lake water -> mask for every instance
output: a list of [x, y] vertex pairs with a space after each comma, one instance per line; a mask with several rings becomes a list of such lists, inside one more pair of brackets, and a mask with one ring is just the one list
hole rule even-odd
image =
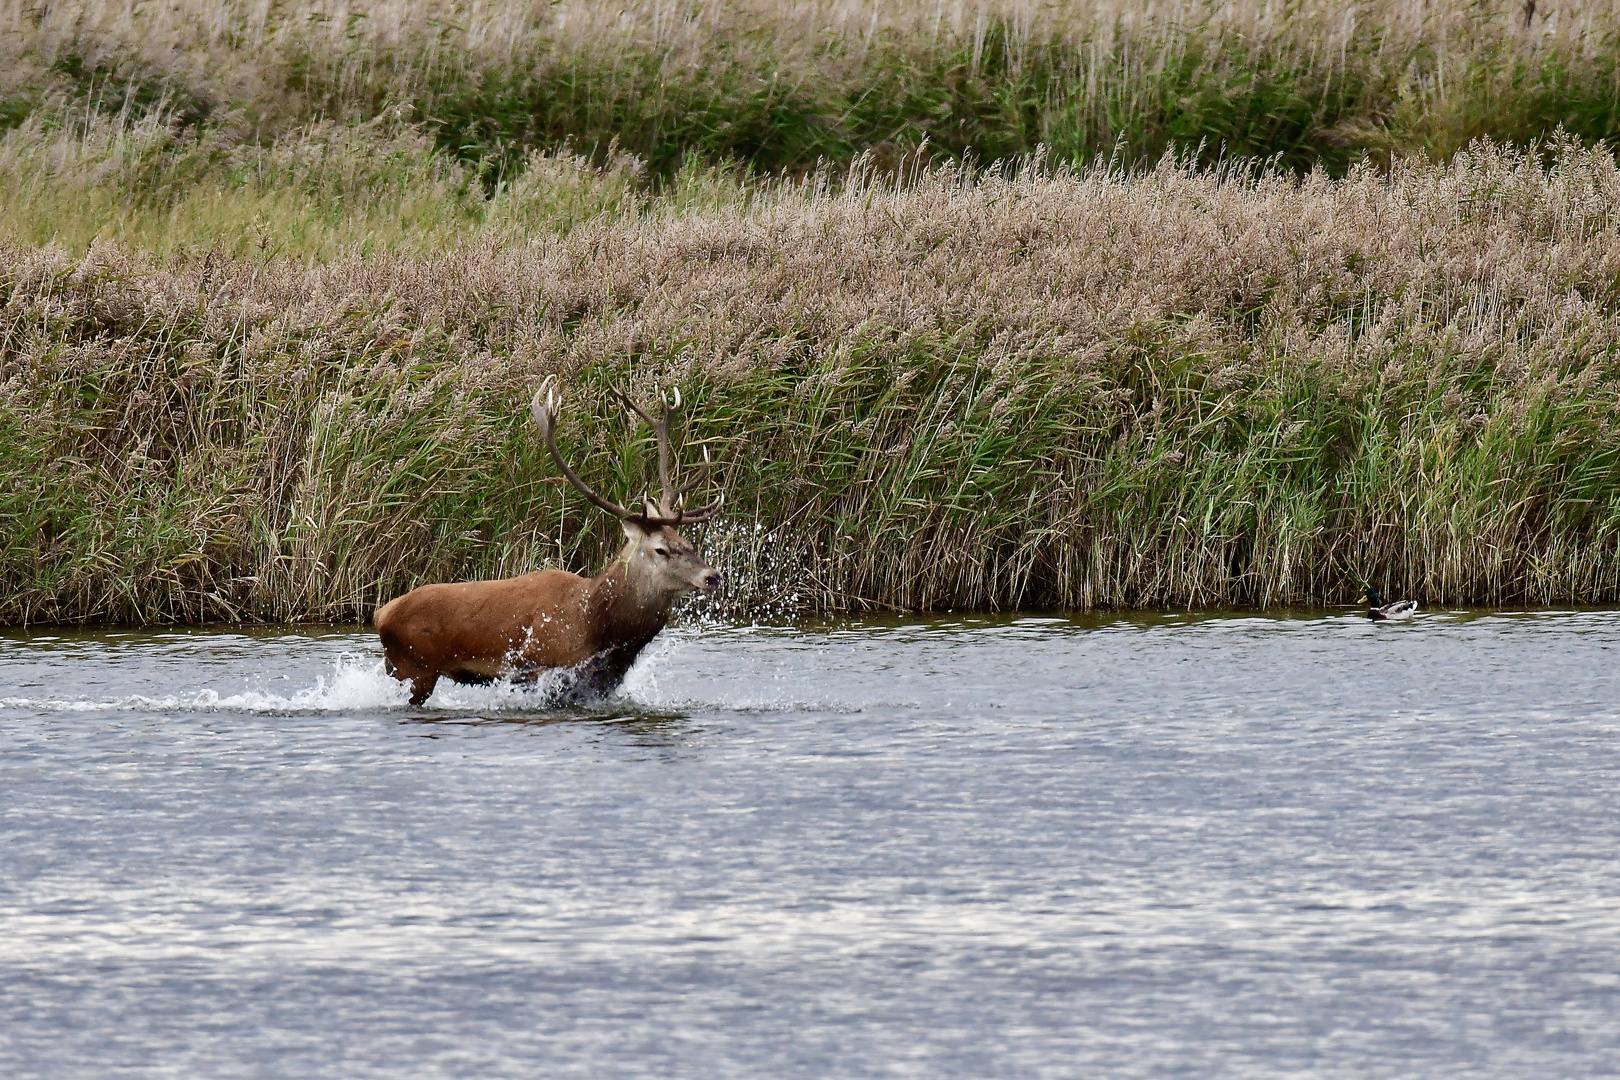
[[667, 632], [611, 702], [561, 714], [524, 690], [446, 686], [421, 709], [383, 675], [375, 639], [360, 631], [0, 634], [0, 1075], [12, 1078], [215, 1077], [1574, 1077], [1620, 1071], [1620, 613], [1434, 614], [1407, 625], [1374, 625], [1357, 616], [890, 621], [808, 629], [710, 628]]

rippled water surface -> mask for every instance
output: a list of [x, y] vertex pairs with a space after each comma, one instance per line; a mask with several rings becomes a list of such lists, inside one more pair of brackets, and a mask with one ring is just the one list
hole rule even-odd
[[1620, 713], [1614, 696], [1620, 614], [1434, 615], [1397, 627], [1352, 617], [886, 623], [817, 630], [716, 629], [668, 633], [633, 673], [623, 695], [593, 710], [558, 714], [520, 689], [450, 687], [416, 710], [384, 675], [372, 637], [357, 632], [0, 635], [0, 1075], [11, 1077], [750, 1077], [1587, 1076], [1620, 1070]]

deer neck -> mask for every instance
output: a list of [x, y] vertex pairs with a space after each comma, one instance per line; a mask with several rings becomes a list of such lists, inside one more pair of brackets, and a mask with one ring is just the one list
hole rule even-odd
[[676, 599], [632, 570], [633, 544], [628, 544], [618, 557], [592, 581], [588, 603], [591, 626], [596, 630], [596, 650], [631, 649], [631, 658], [667, 624]]

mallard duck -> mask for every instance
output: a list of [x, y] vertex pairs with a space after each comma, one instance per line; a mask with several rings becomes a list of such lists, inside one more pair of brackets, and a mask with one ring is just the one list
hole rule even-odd
[[1375, 621], [1402, 621], [1412, 618], [1418, 608], [1417, 602], [1412, 600], [1396, 601], [1380, 607], [1380, 596], [1376, 588], [1367, 585], [1364, 590], [1364, 598], [1368, 604], [1368, 618]]

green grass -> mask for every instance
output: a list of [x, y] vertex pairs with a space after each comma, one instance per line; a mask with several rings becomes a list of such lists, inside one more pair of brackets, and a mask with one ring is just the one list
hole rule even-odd
[[1033, 9], [1015, 4], [895, 7], [870, 24], [850, 22], [847, 8], [809, 4], [532, 5], [511, 0], [469, 9], [428, 1], [364, 5], [338, 26], [320, 5], [193, 0], [162, 11], [92, 1], [12, 11], [0, 84], [0, 126], [69, 124], [94, 114], [163, 115], [180, 128], [261, 146], [322, 120], [353, 124], [402, 115], [491, 192], [522, 169], [531, 154], [571, 148], [602, 160], [610, 146], [639, 158], [655, 181], [673, 177], [691, 158], [774, 174], [850, 162], [874, 146], [884, 155], [925, 145], [932, 154], [989, 161], [1020, 158], [1044, 146], [1052, 160], [1083, 164], [1098, 156], [1149, 165], [1171, 148], [1204, 159], [1274, 157], [1287, 168], [1342, 173], [1357, 161], [1422, 153], [1443, 159], [1480, 135], [1525, 142], [1559, 129], [1590, 142], [1617, 134], [1619, 19], [1609, 3], [1570, 3], [1525, 23], [1520, 2], [1359, 3], [1133, 3]]
[[615, 525], [556, 480], [527, 420], [527, 399], [547, 372], [569, 387], [561, 441], [582, 472], [622, 502], [646, 483], [649, 440], [614, 411], [607, 388], [682, 385], [694, 407], [690, 433], [720, 458], [729, 511], [700, 538], [736, 583], [728, 602], [740, 610], [1162, 607], [1350, 603], [1363, 582], [1429, 603], [1610, 603], [1620, 600], [1620, 293], [1613, 289], [1620, 182], [1613, 158], [1563, 141], [1530, 156], [1482, 145], [1451, 164], [1354, 171], [1346, 180], [1166, 163], [1149, 172], [930, 172], [905, 184], [749, 185], [692, 171], [678, 211], [635, 195], [622, 173], [568, 166], [565, 190], [619, 207], [532, 242], [485, 230], [450, 250], [299, 262], [258, 252], [161, 260], [101, 243], [84, 255], [12, 246], [0, 261], [0, 621], [351, 620], [419, 582], [508, 574], [547, 564], [592, 571], [616, 543]]
[[608, 387], [681, 384], [696, 403], [692, 434], [722, 456], [729, 511], [702, 539], [732, 574], [736, 610], [1257, 605], [1346, 602], [1364, 582], [1430, 603], [1617, 602], [1620, 181], [1609, 148], [1620, 94], [1615, 10], [1577, 4], [1524, 25], [1520, 3], [1342, 4], [1187, 4], [891, 9], [869, 24], [834, 6], [672, 6], [374, 3], [338, 26], [318, 6], [207, 0], [137, 8], [92, 1], [0, 11], [0, 545], [0, 622], [349, 619], [421, 581], [513, 573], [547, 563], [592, 570], [615, 543], [614, 527], [556, 482], [524, 419], [537, 380], [559, 371], [571, 389], [563, 440], [586, 473], [626, 499], [643, 483], [647, 442], [611, 411]]
[[327, 260], [376, 251], [430, 253], [482, 238], [561, 234], [593, 215], [672, 213], [733, 202], [784, 177], [840, 176], [853, 167], [894, 175], [928, 162], [1021, 160], [1039, 152], [1049, 164], [1150, 167], [1167, 154], [1208, 165], [1255, 158], [1301, 174], [1422, 157], [1440, 162], [1480, 136], [1522, 145], [1560, 133], [1592, 145], [1620, 132], [1620, 16], [1605, 4], [1574, 5], [1525, 26], [1518, 2], [1419, 5], [1370, 0], [1353, 9], [1301, 0], [1283, 11], [1257, 2], [1105, 5], [1071, 9], [897, 7], [869, 25], [832, 6], [531, 5], [507, 0], [468, 11], [430, 1], [369, 4], [340, 26], [318, 5], [195, 0], [163, 9], [86, 1], [12, 11], [0, 53], [0, 237], [85, 251], [98, 237], [166, 256], [263, 253]]

